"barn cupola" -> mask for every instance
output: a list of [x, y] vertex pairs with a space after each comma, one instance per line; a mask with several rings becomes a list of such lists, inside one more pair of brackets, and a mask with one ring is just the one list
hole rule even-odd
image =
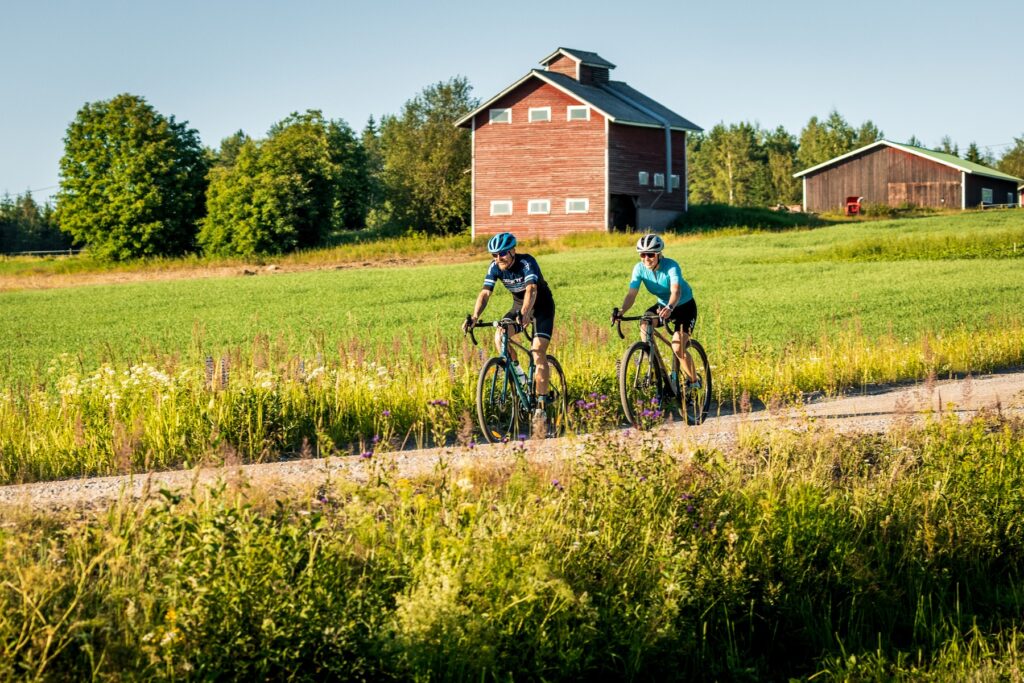
[[605, 84], [609, 82], [609, 71], [616, 66], [595, 53], [567, 48], [559, 48], [540, 62], [546, 70], [566, 75], [584, 84]]

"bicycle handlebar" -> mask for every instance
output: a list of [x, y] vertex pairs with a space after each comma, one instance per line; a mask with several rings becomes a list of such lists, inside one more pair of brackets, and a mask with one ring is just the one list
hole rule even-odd
[[527, 329], [519, 324], [516, 320], [507, 317], [496, 321], [488, 322], [483, 322], [479, 321], [472, 323], [472, 314], [467, 314], [464, 326], [464, 333], [469, 335], [474, 345], [478, 345], [478, 342], [473, 332], [474, 328], [495, 327], [494, 328], [512, 326], [519, 329], [516, 331], [522, 331], [528, 340], [532, 343], [533, 337]]
[[619, 310], [616, 306], [613, 310], [613, 325], [617, 327], [617, 332], [621, 339], [625, 339], [625, 336], [622, 331], [621, 327], [621, 323], [624, 322], [643, 320], [647, 320], [649, 322], [653, 322], [661, 319], [657, 314], [644, 312], [644, 314], [637, 316], [622, 316], [619, 312]]

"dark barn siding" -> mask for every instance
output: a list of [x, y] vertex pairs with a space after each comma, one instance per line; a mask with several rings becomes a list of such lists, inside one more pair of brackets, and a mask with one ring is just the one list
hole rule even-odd
[[968, 208], [978, 206], [982, 203], [982, 188], [988, 188], [993, 190], [992, 204], [1008, 204], [1008, 195], [1016, 195], [1017, 182], [968, 174], [966, 186], [966, 200]]
[[[667, 193], [668, 179], [665, 188], [654, 188], [654, 173], [666, 173], [665, 155], [666, 149], [664, 129], [620, 125], [612, 123], [609, 130], [609, 194], [624, 194], [638, 197], [638, 208], [653, 208], [662, 210], [683, 211], [685, 207], [685, 161], [686, 139], [684, 132], [672, 131], [672, 174], [680, 177], [680, 188]], [[648, 171], [649, 181], [646, 187], [639, 185], [639, 171]]]
[[809, 211], [835, 211], [844, 209], [847, 196], [863, 197], [865, 203], [896, 205], [907, 203], [940, 208], [961, 206], [961, 171], [932, 160], [889, 147], [881, 146], [845, 160], [836, 165], [806, 176], [807, 207]]

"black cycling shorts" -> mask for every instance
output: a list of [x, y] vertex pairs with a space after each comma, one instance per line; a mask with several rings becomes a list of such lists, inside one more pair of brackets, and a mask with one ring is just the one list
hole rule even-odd
[[[553, 302], [550, 307], [538, 306], [535, 305], [533, 310], [534, 324], [534, 334], [536, 336], [550, 340], [552, 336], [555, 313]], [[515, 299], [513, 306], [504, 316], [513, 319], [521, 312], [522, 302]]]
[[[668, 319], [669, 329], [673, 334], [681, 329], [689, 335], [692, 335], [697, 319], [697, 306], [695, 300], [691, 298], [688, 302], [676, 306], [672, 312]], [[662, 308], [661, 304], [657, 303], [649, 308], [645, 312], [657, 315], [658, 309]]]

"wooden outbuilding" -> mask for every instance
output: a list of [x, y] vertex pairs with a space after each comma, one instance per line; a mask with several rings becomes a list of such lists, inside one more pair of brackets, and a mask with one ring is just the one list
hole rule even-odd
[[803, 179], [803, 209], [810, 212], [844, 211], [848, 197], [860, 197], [863, 204], [914, 205], [941, 208], [972, 208], [984, 205], [1012, 205], [1018, 203], [1018, 187], [1020, 179], [982, 165], [942, 152], [885, 140], [881, 140], [794, 174]]
[[472, 229], [474, 238], [508, 230], [521, 237], [552, 237], [572, 232], [634, 228], [663, 229], [687, 209], [687, 134], [702, 129], [624, 82], [610, 80], [609, 73], [616, 66], [595, 53], [560, 47], [541, 61], [542, 69], [535, 69], [486, 101], [455, 124], [472, 130]]

